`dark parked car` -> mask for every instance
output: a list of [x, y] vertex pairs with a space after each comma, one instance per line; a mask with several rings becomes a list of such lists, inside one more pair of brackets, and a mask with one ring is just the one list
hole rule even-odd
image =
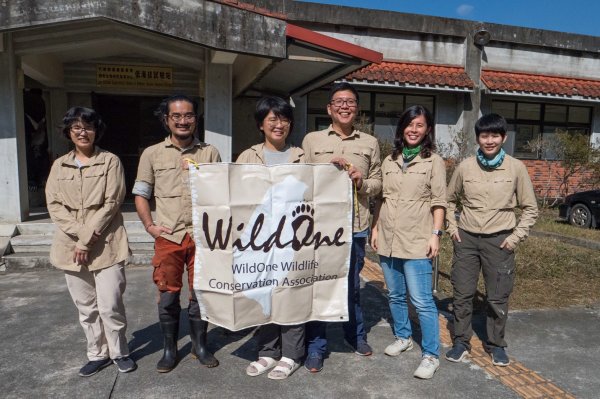
[[571, 224], [580, 227], [588, 228], [591, 227], [600, 227], [600, 190], [591, 190], [573, 194], [566, 197], [564, 203], [559, 206], [559, 218], [567, 221]]

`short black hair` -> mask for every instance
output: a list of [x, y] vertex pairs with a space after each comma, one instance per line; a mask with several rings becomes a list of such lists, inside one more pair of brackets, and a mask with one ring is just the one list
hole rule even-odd
[[70, 133], [71, 127], [73, 124], [80, 121], [92, 126], [96, 134], [94, 144], [99, 141], [106, 129], [106, 126], [101, 117], [96, 111], [90, 108], [76, 106], [69, 109], [63, 117], [62, 133], [69, 141], [71, 138]]
[[179, 101], [183, 101], [192, 104], [193, 110], [195, 114], [197, 114], [198, 104], [195, 100], [188, 96], [181, 94], [176, 94], [169, 97], [163, 99], [157, 108], [154, 112], [154, 114], [159, 120], [161, 124], [167, 133], [171, 133], [165, 120], [165, 116], [169, 114], [169, 108], [171, 103]]
[[490, 113], [482, 116], [477, 121], [474, 128], [477, 138], [483, 132], [497, 133], [505, 136], [508, 129], [506, 120], [500, 115], [494, 113]]
[[338, 83], [334, 83], [331, 87], [329, 91], [329, 102], [331, 102], [335, 93], [339, 92], [340, 91], [351, 91], [354, 95], [358, 104], [359, 100], [359, 96], [357, 91], [350, 83], [346, 82], [340, 82]]
[[257, 101], [254, 116], [257, 127], [259, 130], [266, 116], [272, 111], [276, 116], [280, 118], [282, 117], [290, 121], [290, 132], [293, 128], [294, 120], [293, 109], [290, 104], [280, 97], [274, 96], [266, 96], [261, 98]]
[[394, 148], [392, 152], [392, 159], [396, 160], [403, 150], [404, 146], [404, 131], [417, 116], [424, 116], [429, 131], [421, 143], [421, 157], [425, 159], [430, 157], [435, 147], [433, 140], [434, 134], [434, 122], [432, 114], [426, 107], [419, 105], [413, 105], [405, 110], [400, 116], [398, 122], [395, 135], [394, 144]]

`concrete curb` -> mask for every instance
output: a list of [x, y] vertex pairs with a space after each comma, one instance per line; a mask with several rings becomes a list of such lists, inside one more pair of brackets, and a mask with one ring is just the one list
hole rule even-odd
[[535, 231], [532, 230], [530, 234], [535, 237], [553, 238], [565, 243], [594, 250], [600, 250], [600, 242], [593, 241], [574, 237], [565, 236], [560, 234], [547, 232]]

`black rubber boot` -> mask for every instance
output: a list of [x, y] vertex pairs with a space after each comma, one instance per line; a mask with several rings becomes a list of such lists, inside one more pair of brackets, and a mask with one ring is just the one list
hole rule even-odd
[[161, 373], [169, 372], [174, 369], [177, 363], [177, 351], [178, 329], [179, 321], [170, 321], [168, 322], [160, 322], [160, 325], [164, 340], [164, 352], [162, 357], [157, 364], [157, 371]]
[[207, 348], [206, 343], [208, 322], [198, 319], [194, 319], [190, 318], [190, 334], [192, 342], [192, 346], [191, 355], [199, 360], [200, 363], [205, 366], [210, 368], [219, 366], [219, 362]]

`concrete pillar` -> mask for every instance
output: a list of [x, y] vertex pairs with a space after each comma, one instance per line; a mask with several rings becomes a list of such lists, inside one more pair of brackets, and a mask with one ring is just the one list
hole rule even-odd
[[600, 105], [594, 105], [592, 109], [592, 122], [590, 139], [590, 143], [596, 147], [596, 148], [600, 148]]
[[219, 150], [221, 157], [224, 162], [230, 162], [232, 159], [232, 64], [218, 64], [207, 60], [205, 70], [204, 113], [205, 137], [205, 142], [215, 146]]
[[469, 33], [465, 40], [465, 71], [474, 83], [475, 86], [473, 92], [465, 94], [464, 99], [463, 122], [463, 128], [467, 135], [467, 145], [471, 148], [475, 148], [476, 142], [474, 132], [474, 125], [481, 114], [480, 110], [481, 106], [481, 93], [483, 85], [481, 81], [482, 56], [484, 52], [484, 46], [476, 45], [473, 40], [473, 34]]
[[308, 133], [307, 124], [307, 95], [302, 96], [296, 96], [292, 97], [292, 101], [294, 106], [294, 128], [292, 132], [291, 131], [290, 143], [300, 147], [302, 143], [304, 136]]
[[24, 79], [18, 58], [14, 53], [11, 33], [0, 34], [0, 88], [0, 150], [0, 223], [11, 223], [24, 221], [29, 214], [25, 144], [23, 98], [23, 83]]

